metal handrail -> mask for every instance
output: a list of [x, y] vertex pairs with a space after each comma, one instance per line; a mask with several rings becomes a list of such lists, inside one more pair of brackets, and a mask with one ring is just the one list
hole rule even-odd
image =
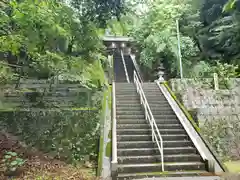
[[126, 66], [125, 60], [124, 57], [123, 52], [121, 49], [121, 54], [123, 65], [124, 65], [124, 69], [126, 77], [127, 82], [130, 83], [130, 82], [127, 69]]
[[130, 55], [130, 59], [131, 59], [134, 66], [134, 70], [135, 70], [141, 83], [143, 82], [143, 77], [141, 76], [141, 72], [137, 62], [136, 63], [136, 59], [135, 56], [134, 56], [130, 54], [129, 57]]
[[142, 86], [138, 77], [136, 73], [136, 71], [134, 71], [134, 82], [136, 86], [137, 90], [137, 92], [140, 96], [140, 101], [143, 106], [144, 106], [145, 116], [146, 119], [150, 124], [152, 132], [152, 141], [156, 143], [161, 156], [162, 170], [163, 172], [164, 170], [164, 165], [163, 148], [163, 141], [160, 133], [150, 108], [143, 90]]
[[[113, 80], [112, 85], [112, 163], [111, 161], [112, 165], [112, 166], [116, 166], [117, 162], [117, 135], [116, 130], [117, 132], [116, 128], [117, 124], [116, 119], [116, 107], [115, 90], [115, 83]], [[113, 169], [115, 169], [114, 167]]]

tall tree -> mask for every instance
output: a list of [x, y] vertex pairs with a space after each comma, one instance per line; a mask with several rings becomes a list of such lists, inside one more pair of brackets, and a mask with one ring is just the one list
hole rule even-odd
[[120, 19], [122, 13], [124, 13], [126, 7], [125, 6], [124, 0], [71, 0], [71, 3], [73, 7], [77, 9], [78, 13], [82, 15], [80, 16], [87, 18], [87, 19], [96, 23], [101, 27], [105, 27], [107, 23], [107, 21], [115, 17], [118, 19]]
[[[5, 66], [12, 66], [14, 71], [20, 77], [24, 76], [42, 78], [48, 78], [56, 76], [61, 76], [62, 79], [74, 81], [74, 80], [79, 81], [83, 84], [91, 84], [92, 82], [97, 83], [91, 80], [95, 78], [90, 76], [96, 76], [90, 68], [94, 68], [98, 71], [102, 72], [101, 67], [96, 64], [96, 60], [102, 61], [101, 51], [102, 49], [102, 43], [98, 36], [98, 31], [97, 26], [86, 18], [78, 16], [74, 10], [63, 2], [54, 0], [50, 1], [46, 0], [28, 0], [18, 1], [13, 0], [6, 2], [0, 12], [1, 13], [0, 20], [0, 53], [1, 59], [0, 63]], [[103, 76], [97, 75], [98, 79]]]

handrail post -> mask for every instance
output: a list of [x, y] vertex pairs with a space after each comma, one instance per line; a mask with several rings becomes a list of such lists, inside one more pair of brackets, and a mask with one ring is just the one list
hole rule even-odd
[[154, 142], [155, 141], [154, 136], [154, 131], [153, 124], [153, 120], [151, 119], [152, 132], [152, 141]]
[[[161, 153], [161, 161], [162, 161], [162, 171], [164, 172], [164, 163], [163, 163], [164, 162], [164, 156], [163, 156], [163, 146], [161, 145], [162, 148], [161, 151], [162, 151]], [[161, 143], [162, 144], [162, 143]]]

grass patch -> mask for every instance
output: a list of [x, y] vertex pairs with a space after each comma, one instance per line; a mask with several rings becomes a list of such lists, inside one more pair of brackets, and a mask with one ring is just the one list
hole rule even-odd
[[108, 136], [109, 140], [110, 138], [110, 143], [109, 141], [106, 147], [106, 155], [107, 157], [111, 157], [112, 149], [112, 140], [111, 142], [112, 138], [112, 132], [110, 129]]
[[224, 163], [227, 168], [229, 172], [234, 173], [240, 173], [240, 161], [228, 161], [230, 162], [226, 162]]
[[112, 142], [111, 141], [107, 144], [106, 149], [106, 156], [108, 157], [112, 156], [111, 155]]

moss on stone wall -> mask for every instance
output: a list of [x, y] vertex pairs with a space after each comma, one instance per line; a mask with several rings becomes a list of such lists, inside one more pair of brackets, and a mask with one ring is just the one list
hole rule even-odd
[[0, 112], [0, 125], [6, 129], [10, 132], [19, 137], [30, 146], [33, 146], [43, 151], [51, 154], [52, 156], [66, 160], [71, 163], [76, 162], [83, 160], [86, 155], [90, 155], [90, 156], [95, 158], [97, 153], [97, 149], [99, 136], [99, 110], [92, 110], [94, 111], [86, 110], [75, 111], [67, 110], [54, 110], [40, 109], [33, 111], [18, 111], [10, 112], [12, 111], [4, 112]]
[[191, 115], [182, 104], [178, 99], [174, 93], [172, 91], [168, 85], [167, 82], [162, 83], [164, 84], [164, 85], [167, 89], [173, 98], [179, 106], [184, 113], [195, 129], [199, 132], [200, 132], [200, 129], [194, 120]]
[[163, 83], [166, 88], [167, 88], [169, 92], [176, 102], [181, 109], [184, 113], [187, 118], [191, 123], [195, 129], [199, 134], [201, 137], [203, 141], [210, 150], [221, 166], [225, 171], [227, 170], [226, 166], [223, 164], [223, 160], [225, 160], [222, 155], [223, 154], [219, 151], [221, 148], [219, 142], [220, 138], [221, 139], [218, 134], [218, 133], [222, 133], [222, 135], [226, 137], [226, 135], [223, 135], [223, 132], [218, 132], [216, 131], [216, 127], [211, 127], [210, 123], [208, 126], [206, 123], [204, 130], [202, 127], [200, 131], [199, 123], [198, 125], [199, 120], [194, 120], [194, 119], [196, 116], [196, 110], [193, 110], [189, 112], [184, 106], [178, 99], [169, 87], [167, 82], [165, 82]]
[[105, 127], [107, 125], [108, 115], [111, 111], [111, 94], [112, 88], [111, 86], [107, 86], [107, 88], [104, 92], [102, 102], [101, 119], [101, 132], [99, 145], [98, 160], [98, 164], [97, 175], [100, 176], [101, 176], [103, 166], [103, 162], [104, 152], [108, 153], [107, 152], [108, 146], [112, 146], [107, 144], [106, 150], [104, 150], [105, 139], [104, 139]]
[[107, 157], [111, 157], [112, 153], [112, 131], [110, 130], [108, 135], [108, 139], [110, 140], [107, 145], [106, 148], [106, 155]]

